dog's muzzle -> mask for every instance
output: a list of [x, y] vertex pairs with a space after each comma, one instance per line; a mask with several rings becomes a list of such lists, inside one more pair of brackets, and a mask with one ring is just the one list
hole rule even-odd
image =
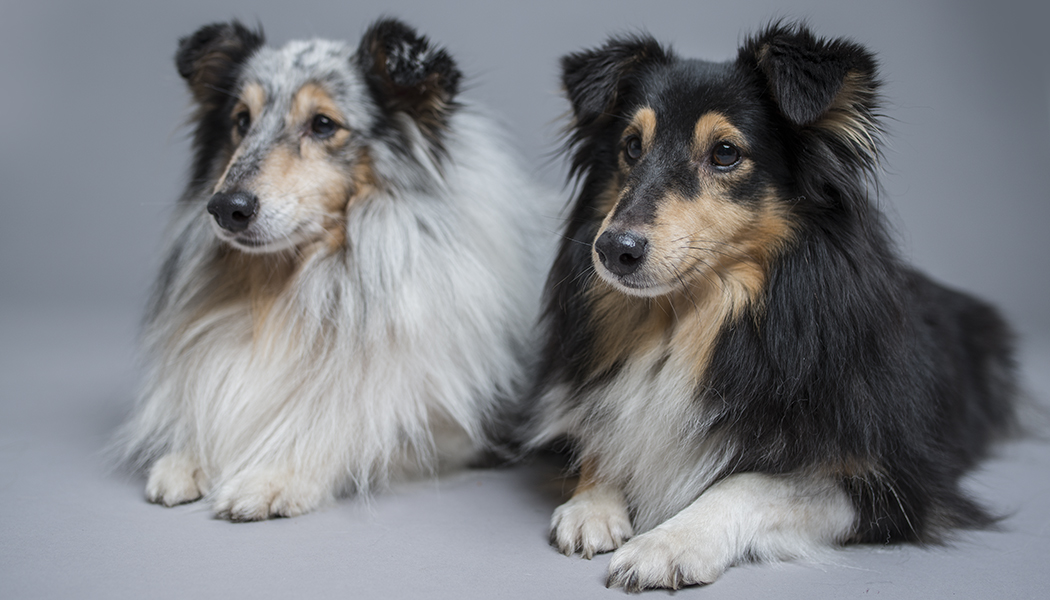
[[258, 200], [255, 195], [247, 192], [240, 191], [231, 193], [217, 193], [212, 196], [207, 205], [207, 211], [213, 216], [220, 227], [232, 233], [238, 233], [244, 231], [249, 225], [252, 218], [256, 213], [258, 208]]

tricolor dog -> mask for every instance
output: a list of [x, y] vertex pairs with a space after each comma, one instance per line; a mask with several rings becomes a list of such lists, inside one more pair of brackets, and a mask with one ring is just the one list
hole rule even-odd
[[1010, 332], [995, 309], [980, 300], [937, 284], [900, 261], [872, 199], [880, 144], [879, 85], [873, 54], [847, 39], [819, 39], [802, 26], [773, 25], [747, 40], [728, 63], [684, 59], [647, 36], [617, 37], [598, 48], [564, 56], [562, 80], [573, 110], [567, 148], [579, 187], [547, 287], [545, 318], [547, 333], [532, 444], [571, 439], [581, 475], [574, 496], [554, 512], [551, 540], [565, 554], [613, 551], [607, 584], [632, 590], [709, 583], [738, 561], [802, 558], [844, 542], [937, 541], [949, 528], [986, 526], [993, 518], [960, 489], [959, 481], [1013, 421], [1015, 388]]

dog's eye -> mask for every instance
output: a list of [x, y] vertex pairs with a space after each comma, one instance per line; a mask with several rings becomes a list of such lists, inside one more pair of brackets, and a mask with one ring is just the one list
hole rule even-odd
[[244, 137], [248, 131], [251, 125], [251, 116], [249, 111], [240, 111], [235, 117], [235, 124], [238, 135]]
[[711, 151], [711, 160], [714, 165], [721, 167], [730, 167], [736, 164], [740, 160], [741, 156], [739, 149], [731, 144], [724, 142], [718, 142]]
[[632, 165], [635, 162], [641, 157], [643, 150], [641, 139], [636, 135], [631, 135], [624, 140], [624, 145], [623, 150], [625, 161]]
[[310, 129], [313, 136], [319, 139], [326, 139], [330, 137], [339, 129], [339, 125], [332, 119], [322, 114], [319, 114], [314, 116], [311, 122]]

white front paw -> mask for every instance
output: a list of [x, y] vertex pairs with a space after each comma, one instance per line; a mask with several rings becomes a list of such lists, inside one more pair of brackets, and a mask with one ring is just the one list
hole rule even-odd
[[629, 593], [651, 588], [664, 588], [677, 589], [689, 585], [713, 583], [731, 564], [732, 559], [722, 547], [696, 532], [672, 527], [658, 527], [627, 542], [611, 558], [606, 587], [622, 587]]
[[198, 500], [203, 495], [203, 474], [196, 460], [181, 452], [175, 452], [162, 456], [151, 468], [146, 487], [146, 497], [149, 502], [160, 504], [169, 507]]
[[239, 474], [220, 486], [215, 498], [214, 511], [218, 517], [238, 522], [263, 520], [272, 517], [290, 517], [297, 516], [314, 509], [332, 498], [332, 493], [328, 487], [318, 482], [296, 475], [289, 469], [250, 470]]
[[576, 494], [567, 502], [557, 508], [552, 516], [550, 536], [552, 545], [556, 545], [563, 554], [570, 555], [578, 550], [583, 558], [589, 559], [595, 554], [614, 550], [634, 534], [623, 495], [616, 489], [605, 487], [594, 487]]

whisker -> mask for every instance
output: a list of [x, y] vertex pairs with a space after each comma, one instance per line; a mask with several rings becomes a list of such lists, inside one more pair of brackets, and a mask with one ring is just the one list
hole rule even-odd
[[700, 251], [742, 261], [745, 260], [753, 262], [757, 262], [757, 258], [753, 253], [741, 251], [731, 252], [720, 250], [713, 248], [701, 246], [684, 246], [679, 248], [685, 250]]
[[693, 288], [687, 284], [680, 270], [676, 265], [673, 270], [674, 275], [681, 285], [686, 296], [693, 305], [695, 311], [699, 314], [700, 309], [693, 294]]
[[[695, 272], [699, 274], [707, 280], [710, 285], [725, 289], [725, 283], [724, 276], [709, 263], [701, 258], [696, 258], [697, 262], [690, 267], [683, 275]], [[715, 275], [718, 279], [712, 279], [711, 275]]]

